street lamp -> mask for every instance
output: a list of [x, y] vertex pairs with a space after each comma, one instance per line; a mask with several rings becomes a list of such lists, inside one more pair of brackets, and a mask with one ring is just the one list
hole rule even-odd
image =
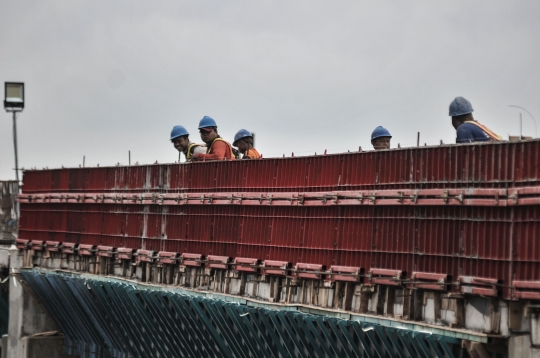
[[18, 160], [17, 138], [16, 125], [16, 113], [21, 112], [24, 108], [24, 83], [14, 82], [5, 82], [5, 92], [4, 107], [7, 113], [12, 112], [13, 114], [13, 139], [14, 143], [15, 163], [15, 168], [17, 185], [19, 185]]
[[535, 138], [538, 138], [537, 133], [537, 125], [536, 121], [534, 117], [529, 111], [522, 107], [515, 105], [509, 105], [509, 107], [512, 107], [521, 109], [527, 112], [532, 118], [534, 122], [535, 126]]

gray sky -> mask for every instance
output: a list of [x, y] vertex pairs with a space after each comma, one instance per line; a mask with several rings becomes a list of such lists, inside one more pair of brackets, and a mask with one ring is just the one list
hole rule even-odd
[[[205, 114], [217, 120], [220, 134], [230, 141], [239, 128], [257, 132], [257, 146], [264, 156], [298, 155], [363, 149], [371, 149], [370, 134], [378, 124], [387, 127], [393, 135], [392, 147], [416, 144], [416, 132], [421, 131], [421, 143], [454, 142], [455, 134], [448, 116], [448, 105], [456, 95], [471, 100], [476, 118], [503, 136], [519, 133], [519, 110], [508, 107], [509, 103], [527, 108], [540, 122], [540, 1], [173, 1], [0, 1], [0, 82], [9, 81], [26, 82], [26, 108], [18, 119], [20, 167], [43, 167], [78, 166], [86, 154], [86, 166], [127, 164], [129, 149], [138, 163], [174, 162], [179, 156], [168, 140], [172, 126], [182, 123], [199, 142], [197, 124]], [[0, 179], [14, 178], [11, 116], [2, 111], [0, 122]], [[534, 136], [534, 124], [529, 114], [523, 113], [524, 134]]]

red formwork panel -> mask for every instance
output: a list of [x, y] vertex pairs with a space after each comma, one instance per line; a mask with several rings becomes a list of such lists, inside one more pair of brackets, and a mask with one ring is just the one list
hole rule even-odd
[[417, 224], [417, 208], [413, 207], [402, 208], [398, 207], [386, 207], [374, 207], [372, 212], [371, 235], [371, 250], [395, 253], [409, 254], [418, 251], [418, 238], [422, 237], [422, 233]]
[[537, 141], [528, 141], [526, 142], [518, 142], [514, 148], [515, 152], [514, 170], [515, 184], [537, 184], [540, 180], [540, 169], [538, 163], [540, 163], [540, 143]]
[[355, 153], [332, 156], [334, 160], [339, 160], [341, 163], [341, 172], [338, 178], [338, 185], [342, 187], [351, 187], [355, 189], [369, 189], [374, 188], [377, 183], [377, 173], [376, 169], [377, 163], [377, 156], [380, 153], [372, 152], [367, 152], [365, 153]]
[[[242, 207], [241, 213], [241, 217], [238, 244], [259, 245], [272, 245], [272, 225], [273, 219], [269, 214], [269, 208], [261, 207]], [[253, 257], [246, 254], [241, 257]]]
[[213, 241], [225, 243], [236, 244], [239, 238], [239, 232], [240, 228], [239, 225], [240, 221], [239, 212], [240, 206], [232, 206], [218, 207], [216, 206], [212, 207], [213, 211], [212, 216], [213, 216], [212, 229], [213, 231], [211, 237]]
[[366, 272], [372, 268], [385, 269], [398, 270], [403, 271], [407, 273], [408, 278], [413, 271], [417, 271], [416, 270], [415, 254], [405, 253], [384, 252], [372, 250], [369, 260], [369, 265], [365, 265]]
[[[537, 206], [523, 206], [513, 208], [513, 224], [511, 232], [512, 238], [512, 259], [516, 262], [521, 262], [525, 263], [530, 262], [538, 262], [540, 255], [540, 208]], [[532, 273], [532, 276], [540, 277], [540, 270], [536, 269], [536, 273]]]
[[339, 185], [340, 177], [342, 166], [342, 161], [329, 156], [314, 156], [312, 157], [308, 157], [306, 161], [305, 173], [306, 179], [306, 186], [312, 189], [314, 188], [318, 190], [325, 189], [329, 189], [331, 190]]
[[[101, 234], [99, 233], [107, 234], [112, 234], [119, 233], [119, 229], [117, 233], [110, 227], [108, 231], [103, 229], [105, 219], [108, 223], [116, 217], [107, 213], [95, 211], [86, 211], [82, 219], [83, 221], [82, 232], [92, 234]], [[64, 225], [64, 231], [66, 228]]]
[[[444, 274], [450, 276], [453, 281], [455, 281], [459, 275], [460, 271], [459, 266], [460, 262], [459, 258], [450, 256], [436, 255], [424, 255], [415, 254], [413, 258], [413, 263], [412, 267], [413, 271], [418, 272], [430, 273], [437, 274]], [[411, 272], [407, 269], [407, 277], [410, 277]]]
[[168, 212], [167, 223], [165, 235], [170, 240], [181, 240], [189, 238], [188, 233], [188, 221], [189, 223], [188, 216], [190, 213], [190, 209], [193, 209], [193, 207], [183, 206], [178, 206], [174, 207], [169, 207]]
[[540, 168], [532, 164], [540, 158], [540, 144], [537, 140], [517, 143], [492, 143], [412, 148], [373, 152], [347, 153], [337, 155], [262, 159], [254, 161], [224, 161], [197, 163], [116, 167], [60, 169], [41, 171], [25, 171], [25, 193], [70, 191], [126, 190], [138, 192], [146, 190], [160, 190], [206, 191], [219, 190], [232, 191], [242, 188], [249, 190], [263, 190], [272, 189], [276, 191], [301, 188], [305, 191], [343, 187], [348, 187], [356, 189], [421, 187], [425, 188], [442, 187], [451, 188], [457, 185], [472, 187], [502, 187], [525, 183], [538, 183], [540, 179]]
[[463, 211], [462, 224], [461, 228], [462, 232], [462, 250], [461, 254], [466, 257], [475, 257], [491, 259], [499, 259], [504, 260], [511, 259], [511, 253], [509, 249], [513, 240], [511, 231], [512, 227], [512, 221], [511, 216], [513, 208], [504, 210], [503, 208], [489, 207], [470, 207]]
[[[187, 164], [189, 168], [190, 179], [189, 184], [185, 189], [190, 189], [196, 191], [204, 191], [210, 189], [216, 189], [216, 172], [219, 164], [225, 164], [230, 165], [234, 163], [230, 162], [220, 163], [214, 162], [207, 162], [202, 163], [191, 163]], [[231, 175], [232, 173], [231, 171], [226, 175]]]
[[172, 164], [167, 166], [168, 167], [167, 174], [167, 185], [165, 189], [173, 190], [177, 190], [185, 188], [189, 186], [189, 180], [188, 171], [189, 165], [179, 164]]
[[274, 165], [276, 166], [275, 185], [277, 189], [292, 189], [301, 188], [306, 186], [306, 168], [308, 157], [300, 157], [298, 158], [287, 158], [279, 160], [274, 160]]
[[[339, 225], [340, 227], [338, 236], [336, 240], [335, 250], [371, 252], [373, 244], [372, 240], [373, 230], [373, 225], [375, 206], [345, 206], [339, 208]], [[350, 266], [352, 265], [347, 264], [346, 266]]]
[[[49, 202], [21, 202], [20, 237], [29, 240], [66, 242], [171, 252], [250, 258], [327, 266], [336, 265], [364, 268], [368, 273], [371, 268], [405, 271], [409, 279], [413, 272], [450, 276], [454, 281], [463, 275], [500, 281], [503, 286], [515, 281], [540, 281], [540, 247], [537, 238], [540, 233], [540, 206], [534, 201], [535, 189], [540, 183], [540, 170], [537, 164], [540, 154], [540, 141], [527, 142], [409, 148], [385, 151], [289, 158], [120, 167], [63, 169], [24, 172], [24, 194], [55, 194]], [[346, 205], [338, 205], [331, 199], [327, 202], [316, 197], [306, 204], [299, 200], [275, 204], [266, 199], [245, 204], [237, 199], [213, 204], [207, 199], [196, 202], [161, 205], [159, 200], [142, 202], [141, 193], [157, 196], [167, 193], [197, 193], [238, 198], [239, 193], [251, 192], [262, 198], [281, 192], [288, 198], [310, 192], [349, 191], [363, 190], [365, 194], [377, 190], [394, 190], [394, 196], [405, 190], [417, 190], [434, 189], [436, 204], [396, 203], [395, 199], [382, 198], [380, 202], [352, 199]], [[465, 189], [503, 189], [503, 191], [485, 190], [472, 201], [441, 200], [453, 187], [463, 194]], [[66, 200], [67, 192], [88, 195], [92, 204]], [[100, 199], [105, 192], [124, 197], [120, 202]], [[512, 188], [534, 187], [515, 196]], [[503, 289], [504, 298], [513, 297], [510, 289]]]
[[336, 214], [340, 211], [338, 207], [307, 207], [305, 214], [305, 223], [303, 227], [303, 235], [298, 238], [298, 242], [296, 246], [300, 248], [310, 248], [324, 250], [324, 251], [333, 250], [338, 236], [339, 224], [339, 218]]
[[228, 161], [224, 160], [222, 161], [218, 161], [211, 163], [214, 165], [215, 169], [214, 187], [230, 191], [234, 191], [244, 186], [244, 177], [243, 173], [246, 167], [245, 163], [241, 161]]
[[[286, 207], [270, 207], [263, 211], [266, 216], [271, 215], [273, 219], [268, 221], [268, 226], [270, 233], [268, 240], [268, 244], [284, 247], [297, 247], [303, 243], [305, 233], [307, 212], [309, 208], [303, 207], [298, 208]], [[248, 210], [247, 215], [251, 214]]]
[[401, 150], [397, 152], [388, 151], [378, 152], [375, 156], [375, 169], [374, 167], [375, 180], [377, 184], [383, 184], [391, 188], [396, 185], [402, 188], [413, 181], [414, 176], [412, 173], [416, 159], [413, 155], [414, 152], [409, 150]]
[[243, 185], [242, 189], [248, 191], [258, 191], [263, 190], [266, 188], [272, 188], [276, 187], [276, 177], [279, 166], [277, 165], [278, 161], [271, 159], [266, 160], [256, 160], [242, 161], [243, 168], [241, 172], [243, 175]]

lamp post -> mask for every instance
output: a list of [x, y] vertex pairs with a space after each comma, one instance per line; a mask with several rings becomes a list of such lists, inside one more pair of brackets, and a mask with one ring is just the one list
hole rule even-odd
[[17, 112], [22, 112], [24, 108], [24, 83], [16, 82], [5, 82], [5, 92], [4, 107], [7, 113], [12, 112], [13, 114], [13, 140], [14, 144], [15, 164], [15, 169], [17, 185], [19, 186], [18, 152], [17, 143], [16, 118]]
[[522, 107], [515, 105], [509, 105], [509, 107], [511, 107], [518, 108], [523, 110], [529, 114], [533, 120], [535, 125], [535, 138], [538, 138], [537, 133], [537, 125], [536, 121], [534, 117], [529, 111]]

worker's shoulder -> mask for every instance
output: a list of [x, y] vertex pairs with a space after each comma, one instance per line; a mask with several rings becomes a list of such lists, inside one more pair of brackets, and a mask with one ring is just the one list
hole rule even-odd
[[489, 140], [489, 137], [486, 132], [473, 123], [465, 122], [458, 126], [456, 133], [458, 143], [462, 140], [485, 141]]
[[213, 142], [212, 146], [221, 147], [227, 147], [232, 145], [227, 141], [223, 139], [220, 139]]
[[457, 133], [465, 133], [484, 134], [485, 136], [485, 132], [478, 126], [473, 123], [467, 122], [460, 124], [457, 130]]

